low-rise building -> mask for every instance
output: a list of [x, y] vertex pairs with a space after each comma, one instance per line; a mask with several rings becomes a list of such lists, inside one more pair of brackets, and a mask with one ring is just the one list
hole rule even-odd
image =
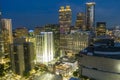
[[114, 43], [114, 41], [110, 39], [102, 39], [100, 40], [99, 38], [99, 40], [95, 42], [93, 46], [88, 46], [90, 47], [86, 48], [85, 52], [81, 52], [79, 55], [81, 56], [77, 59], [79, 59], [79, 65], [80, 75], [89, 77], [90, 78], [97, 80], [119, 80], [120, 78], [120, 45], [118, 43]]

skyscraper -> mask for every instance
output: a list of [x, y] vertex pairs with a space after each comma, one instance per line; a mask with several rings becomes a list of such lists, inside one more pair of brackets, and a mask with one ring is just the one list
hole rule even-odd
[[10, 54], [10, 44], [14, 43], [13, 42], [12, 31], [12, 24], [11, 19], [1, 19], [2, 27], [2, 32], [3, 38], [2, 38], [4, 41], [4, 52], [8, 54], [9, 52]]
[[33, 43], [29, 42], [24, 42], [24, 39], [22, 38], [17, 39], [19, 40], [15, 39], [17, 40], [11, 45], [11, 58], [10, 56], [11, 60], [11, 65], [13, 72], [17, 74], [22, 76], [26, 74], [31, 70], [33, 69], [34, 65], [34, 52], [33, 48], [34, 50]]
[[2, 12], [0, 10], [0, 34], [2, 29], [1, 20]]
[[[2, 35], [2, 25], [1, 20], [2, 16], [1, 18], [2, 14], [2, 12], [0, 10], [0, 57], [4, 52], [4, 45]], [[1, 57], [0, 60], [1, 62]]]
[[11, 67], [13, 72], [17, 74], [22, 76], [25, 70], [25, 68], [24, 63], [25, 65], [24, 58], [24, 52], [23, 45], [21, 44], [16, 44], [18, 43], [11, 45], [11, 57], [10, 55], [11, 61]]
[[53, 38], [54, 42], [53, 40], [54, 45], [53, 43], [54, 47], [54, 51], [55, 57], [56, 58], [60, 56], [60, 42], [59, 44], [60, 40], [60, 26], [57, 24], [49, 24], [44, 27], [44, 28], [46, 32], [53, 32], [53, 36], [54, 36]]
[[[9, 37], [9, 42], [12, 43], [13, 43], [12, 30], [12, 20], [10, 19], [3, 19], [1, 20], [3, 29], [6, 29], [8, 32], [8, 36], [6, 37]], [[4, 37], [5, 37], [5, 36], [4, 35]]]
[[72, 12], [70, 6], [66, 6], [66, 8], [63, 7], [65, 6], [61, 6], [59, 10], [59, 19], [60, 29], [60, 33], [67, 33], [71, 30], [70, 29], [72, 18]]
[[95, 2], [90, 2], [86, 3], [86, 30], [90, 31], [94, 30], [95, 25], [94, 27], [95, 19]]
[[85, 28], [85, 14], [81, 12], [82, 13], [77, 13], [77, 16], [75, 26], [76, 29], [85, 30], [84, 26]]

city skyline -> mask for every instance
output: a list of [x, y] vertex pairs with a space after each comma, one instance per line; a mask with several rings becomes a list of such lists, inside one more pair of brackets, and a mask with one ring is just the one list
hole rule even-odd
[[49, 2], [41, 0], [43, 1], [38, 1], [40, 0], [33, 1], [29, 1], [29, 4], [27, 0], [26, 1], [22, 0], [18, 1], [16, 0], [12, 1], [6, 0], [1, 0], [0, 3], [0, 8], [2, 12], [2, 18], [11, 18], [12, 20], [13, 25], [13, 29], [19, 27], [23, 27], [32, 28], [32, 29], [37, 26], [44, 26], [46, 24], [54, 24], [58, 23], [58, 19], [59, 13], [58, 11], [60, 6], [70, 5], [72, 10], [72, 25], [76, 24], [75, 23], [76, 16], [78, 12], [85, 12], [85, 3], [87, 2], [94, 1], [96, 3], [95, 7], [95, 11], [96, 19], [95, 17], [96, 22], [102, 21], [103, 22], [107, 22], [107, 27], [113, 27], [119, 25], [120, 16], [119, 15], [120, 11], [118, 11], [120, 5], [119, 4], [120, 1], [115, 2], [114, 0], [109, 1], [99, 0], [74, 0], [76, 1], [70, 0], [55, 0], [57, 1], [52, 0]]
[[[116, 2], [115, 1], [91, 0], [50, 0], [48, 3], [47, 0], [19, 0], [11, 0], [13, 1], [5, 0], [0, 0], [0, 80], [10, 80], [8, 79], [15, 80], [119, 80], [120, 78], [120, 28], [119, 21], [120, 17], [119, 15], [120, 11], [118, 11], [120, 6], [119, 5], [120, 1]], [[112, 29], [107, 29], [111, 27], [116, 27]]]

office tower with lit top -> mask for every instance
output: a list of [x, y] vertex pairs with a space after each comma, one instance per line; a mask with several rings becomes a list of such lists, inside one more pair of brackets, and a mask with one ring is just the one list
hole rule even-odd
[[95, 30], [95, 25], [94, 27], [95, 19], [95, 2], [90, 2], [86, 3], [86, 29], [87, 31], [91, 31]]
[[75, 29], [85, 30], [85, 14], [81, 12], [82, 13], [77, 13], [76, 21], [75, 25]]
[[70, 6], [66, 6], [66, 8], [63, 6], [61, 6], [59, 10], [59, 19], [60, 29], [60, 33], [66, 33], [70, 32], [70, 28], [72, 19], [72, 12]]

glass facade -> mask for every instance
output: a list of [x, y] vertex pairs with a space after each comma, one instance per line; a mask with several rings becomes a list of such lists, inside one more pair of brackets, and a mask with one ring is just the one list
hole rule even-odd
[[59, 10], [59, 19], [60, 29], [60, 33], [67, 33], [71, 30], [70, 29], [72, 18], [72, 12], [70, 6], [66, 6], [66, 8], [63, 7], [65, 6], [61, 6]]
[[86, 3], [86, 29], [89, 30], [94, 30], [94, 26], [95, 14], [95, 2], [90, 2]]

